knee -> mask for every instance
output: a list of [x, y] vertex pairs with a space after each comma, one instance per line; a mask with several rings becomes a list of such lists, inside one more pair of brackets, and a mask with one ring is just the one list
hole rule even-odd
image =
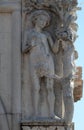
[[53, 87], [48, 87], [47, 90], [48, 93], [52, 93], [53, 91]]
[[64, 99], [68, 100], [72, 100], [73, 98], [73, 96], [70, 92], [69, 94], [65, 94], [64, 97]]
[[65, 96], [64, 97], [64, 104], [67, 105], [68, 105], [69, 108], [69, 103], [71, 107], [72, 105], [73, 107], [74, 99], [72, 95], [67, 95]]

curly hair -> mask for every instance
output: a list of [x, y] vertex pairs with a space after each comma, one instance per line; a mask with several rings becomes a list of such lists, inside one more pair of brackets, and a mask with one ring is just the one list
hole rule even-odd
[[31, 15], [31, 21], [33, 24], [34, 25], [36, 20], [41, 16], [45, 16], [47, 18], [46, 22], [46, 26], [48, 26], [50, 22], [50, 16], [47, 12], [42, 10], [40, 10], [33, 12]]

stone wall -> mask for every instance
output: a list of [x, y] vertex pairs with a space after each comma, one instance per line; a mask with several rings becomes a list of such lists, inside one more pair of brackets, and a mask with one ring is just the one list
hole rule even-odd
[[20, 50], [21, 46], [21, 1], [15, 1], [4, 0], [0, 1], [0, 129], [5, 130], [19, 130], [19, 127], [18, 122], [20, 118], [21, 112], [21, 48]]

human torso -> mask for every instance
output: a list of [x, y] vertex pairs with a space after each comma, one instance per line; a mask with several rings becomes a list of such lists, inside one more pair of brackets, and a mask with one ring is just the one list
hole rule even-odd
[[30, 59], [32, 63], [35, 68], [42, 68], [42, 70], [47, 71], [53, 71], [53, 72], [49, 72], [52, 73], [54, 73], [54, 62], [53, 64], [53, 59], [52, 55], [50, 51], [49, 44], [47, 38], [48, 37], [44, 34], [40, 32], [34, 32], [33, 30], [31, 37], [31, 41], [30, 39], [32, 46], [34, 46], [31, 51], [30, 54]]

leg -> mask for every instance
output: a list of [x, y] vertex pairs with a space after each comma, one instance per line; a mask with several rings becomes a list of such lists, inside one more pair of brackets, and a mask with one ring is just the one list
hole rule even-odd
[[39, 100], [40, 94], [39, 96], [40, 87], [39, 78], [35, 72], [33, 70], [32, 75], [32, 89], [33, 93], [32, 91], [33, 101], [33, 105], [34, 111], [33, 114], [34, 112], [34, 117], [38, 117], [39, 115]]
[[48, 78], [45, 80], [47, 80], [46, 84], [48, 96], [48, 100], [49, 110], [49, 115], [51, 118], [55, 118], [54, 109], [55, 98], [53, 90], [53, 81], [54, 83], [53, 79]]
[[68, 81], [67, 86], [66, 84], [63, 88], [63, 92], [64, 104], [65, 109], [64, 120], [66, 123], [70, 123], [72, 120], [73, 116], [74, 106], [73, 93], [73, 89], [70, 84], [70, 81]]

